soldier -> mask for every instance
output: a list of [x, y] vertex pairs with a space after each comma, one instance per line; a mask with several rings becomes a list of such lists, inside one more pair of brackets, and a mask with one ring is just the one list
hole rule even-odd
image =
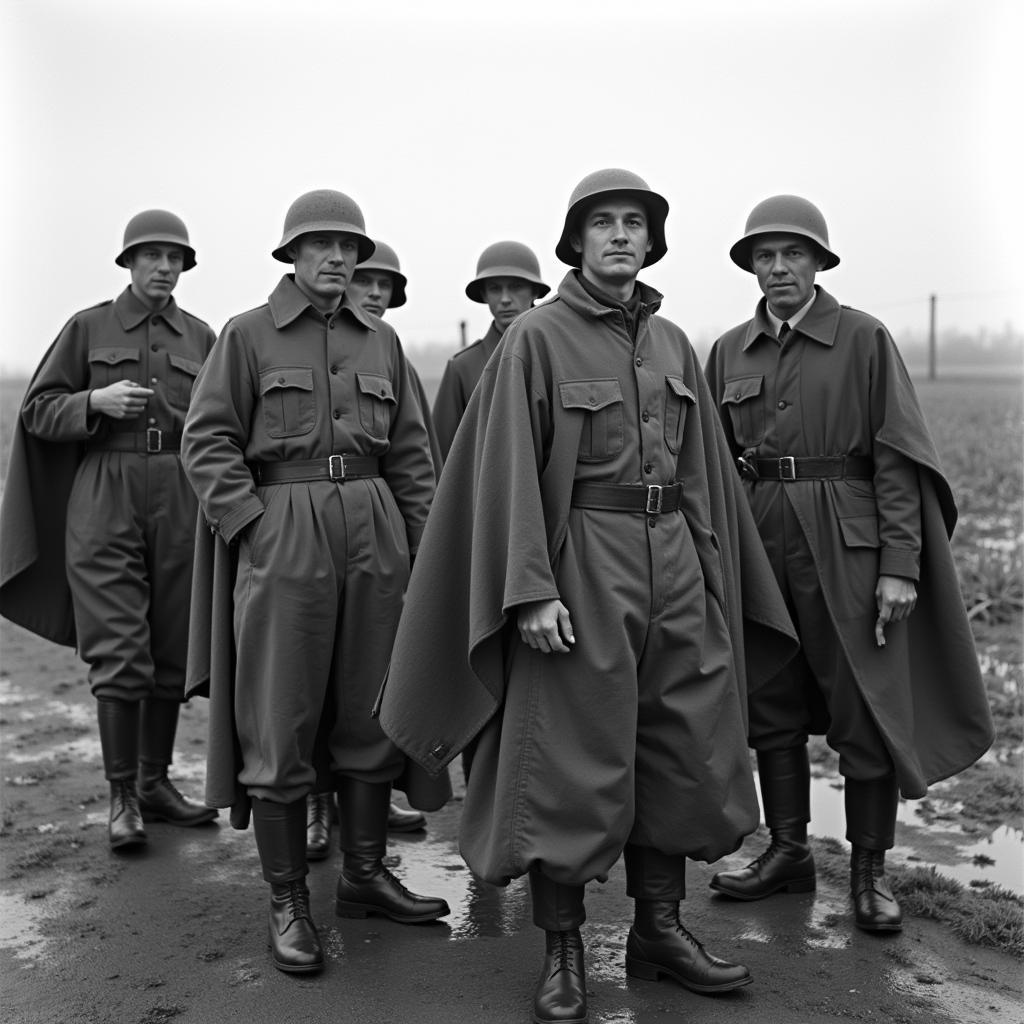
[[144, 820], [192, 826], [216, 819], [217, 812], [182, 796], [168, 778], [185, 679], [185, 656], [196, 503], [178, 457], [180, 437], [195, 378], [215, 339], [206, 323], [178, 308], [172, 295], [180, 274], [197, 263], [182, 219], [164, 210], [146, 210], [129, 220], [116, 264], [130, 271], [130, 285], [116, 298], [75, 314], [62, 329], [29, 384], [16, 429], [4, 498], [0, 608], [5, 616], [48, 639], [77, 648], [89, 668], [89, 684], [96, 699], [104, 772], [110, 783], [109, 844], [118, 851], [137, 847], [147, 842]]
[[198, 546], [189, 686], [209, 685], [211, 729], [207, 800], [214, 806], [234, 806], [233, 823], [245, 828], [250, 806], [264, 878], [271, 886], [269, 930], [273, 961], [281, 971], [302, 973], [321, 969], [324, 957], [309, 907], [306, 848], [307, 795], [333, 780], [339, 805], [342, 863], [335, 908], [342, 917], [380, 914], [405, 923], [432, 921], [450, 912], [445, 900], [412, 894], [383, 866], [390, 789], [406, 762], [369, 714], [385, 672], [404, 592], [435, 484], [427, 434], [398, 339], [391, 328], [344, 300], [354, 265], [374, 252], [359, 207], [342, 192], [321, 190], [303, 194], [290, 206], [274, 259], [293, 265], [264, 305], [229, 320], [199, 378], [183, 441], [183, 462], [215, 536], [212, 571], [206, 546]]
[[909, 377], [886, 327], [868, 314], [841, 305], [814, 281], [817, 273], [838, 265], [821, 211], [805, 199], [781, 194], [756, 205], [729, 256], [742, 270], [755, 275], [763, 295], [753, 318], [726, 333], [715, 345], [707, 365], [708, 378], [766, 550], [802, 641], [801, 655], [750, 698], [750, 743], [755, 749], [770, 847], [746, 868], [715, 874], [711, 888], [743, 901], [815, 888], [815, 865], [806, 839], [810, 810], [807, 734], [824, 733], [837, 754], [844, 779], [847, 838], [852, 845], [850, 879], [857, 926], [872, 933], [900, 930], [902, 917], [884, 874], [885, 851], [893, 846], [898, 797], [923, 798], [929, 784], [970, 766], [991, 744], [992, 726], [948, 542], [957, 512]]
[[[368, 260], [357, 265], [346, 290], [349, 302], [371, 316], [382, 317], [387, 309], [405, 305], [407, 278], [401, 271], [397, 255], [391, 247], [382, 241], [374, 240], [374, 252]], [[334, 813], [333, 793], [312, 793], [307, 799], [307, 860], [323, 860], [329, 854], [331, 824]], [[438, 476], [441, 468], [441, 456], [437, 438], [431, 423], [430, 408], [422, 383], [412, 364], [407, 363], [410, 377], [430, 438], [431, 452]], [[388, 830], [401, 833], [423, 830], [427, 820], [420, 811], [404, 809], [391, 801], [388, 814]]]
[[700, 366], [682, 330], [656, 314], [662, 297], [636, 276], [664, 255], [667, 201], [630, 171], [610, 169], [586, 176], [572, 193], [556, 255], [571, 267], [554, 300], [520, 315], [485, 369], [451, 448], [412, 578], [381, 706], [382, 725], [424, 768], [438, 770], [479, 733], [461, 824], [460, 849], [474, 873], [495, 885], [528, 874], [535, 924], [546, 932], [546, 956], [534, 999], [535, 1022], [587, 1020], [583, 943], [584, 885], [605, 878], [624, 850], [628, 893], [636, 902], [626, 947], [626, 971], [639, 978], [668, 977], [697, 992], [722, 992], [750, 982], [748, 968], [713, 956], [679, 923], [687, 857], [711, 861], [734, 849], [756, 825], [757, 807], [745, 742], [746, 653], [756, 672], [773, 672], [795, 647], [790, 624], [739, 488]]
[[538, 259], [530, 247], [515, 241], [500, 241], [487, 247], [478, 260], [475, 278], [466, 286], [465, 293], [472, 301], [488, 305], [493, 320], [485, 336], [454, 355], [446, 365], [434, 403], [433, 416], [443, 455], [447, 457], [456, 431], [485, 365], [497, 346], [506, 329], [519, 314], [532, 307], [535, 301], [547, 295], [551, 289], [541, 280]]

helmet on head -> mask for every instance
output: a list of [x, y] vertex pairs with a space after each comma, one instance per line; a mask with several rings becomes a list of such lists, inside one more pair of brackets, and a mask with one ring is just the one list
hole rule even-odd
[[396, 252], [388, 245], [378, 240], [374, 240], [374, 250], [370, 258], [356, 266], [355, 271], [370, 271], [387, 272], [393, 279], [393, 291], [387, 308], [394, 308], [404, 305], [406, 301], [405, 287], [407, 283], [407, 277], [401, 273], [399, 261]]
[[577, 232], [582, 215], [600, 197], [618, 193], [639, 201], [647, 211], [652, 246], [642, 265], [646, 267], [660, 260], [666, 253], [665, 224], [669, 207], [666, 199], [652, 190], [644, 180], [632, 172], [615, 167], [590, 173], [578, 184], [571, 195], [561, 236], [556, 246], [556, 256], [563, 262], [578, 269], [581, 265], [581, 256], [572, 248], [570, 236]]
[[511, 277], [526, 281], [535, 287], [538, 298], [542, 298], [550, 291], [550, 287], [544, 283], [540, 276], [539, 262], [534, 252], [526, 245], [516, 241], [507, 240], [494, 243], [486, 248], [478, 259], [475, 278], [466, 286], [465, 293], [471, 300], [481, 303], [487, 302], [484, 296], [484, 284], [486, 280], [501, 277]]
[[282, 239], [272, 253], [275, 259], [287, 263], [293, 262], [286, 252], [289, 245], [302, 234], [317, 232], [343, 232], [358, 237], [358, 260], [367, 260], [374, 252], [374, 244], [366, 234], [363, 215], [357, 204], [345, 194], [333, 190], [323, 189], [305, 193], [292, 203], [286, 214]]
[[196, 265], [196, 254], [189, 242], [187, 230], [183, 221], [177, 216], [169, 211], [158, 209], [150, 209], [137, 214], [130, 219], [124, 231], [122, 250], [115, 259], [117, 266], [128, 267], [128, 256], [131, 249], [145, 243], [164, 243], [178, 246], [184, 250], [183, 270], [187, 271]]
[[839, 264], [840, 258], [830, 250], [826, 222], [820, 210], [808, 200], [792, 195], [777, 195], [764, 200], [754, 207], [747, 219], [744, 236], [731, 247], [730, 256], [734, 263], [748, 272], [752, 272], [751, 255], [754, 237], [767, 234], [793, 234], [809, 239], [816, 245], [825, 261], [823, 269], [827, 270]]

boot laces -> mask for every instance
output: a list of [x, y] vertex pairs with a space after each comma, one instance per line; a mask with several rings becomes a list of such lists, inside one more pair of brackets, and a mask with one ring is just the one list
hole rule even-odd
[[292, 921], [309, 918], [310, 914], [309, 910], [308, 891], [302, 883], [294, 882], [289, 884], [285, 894], [289, 916]]
[[560, 931], [554, 934], [554, 941], [551, 945], [556, 948], [549, 948], [549, 953], [554, 957], [552, 973], [548, 977], [552, 977], [557, 973], [564, 970], [577, 975], [574, 959], [574, 955], [582, 950], [582, 942], [580, 936], [575, 932]]
[[328, 827], [330, 820], [330, 800], [318, 797], [314, 797], [309, 808], [307, 823], [307, 827], [318, 825]]

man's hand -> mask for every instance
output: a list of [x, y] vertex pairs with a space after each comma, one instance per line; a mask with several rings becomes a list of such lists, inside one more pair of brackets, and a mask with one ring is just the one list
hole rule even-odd
[[568, 610], [560, 600], [555, 599], [527, 603], [519, 606], [517, 626], [524, 642], [530, 646], [544, 653], [568, 653], [575, 642], [570, 617]]
[[878, 578], [875, 592], [878, 614], [875, 625], [875, 638], [877, 647], [885, 647], [884, 627], [891, 622], [896, 622], [907, 618], [915, 607], [917, 595], [916, 587], [913, 581], [901, 577], [882, 575]]
[[145, 410], [148, 399], [154, 394], [154, 390], [142, 386], [133, 381], [125, 379], [103, 388], [96, 389], [90, 392], [88, 402], [90, 411], [97, 412], [117, 420], [121, 420], [137, 416]]

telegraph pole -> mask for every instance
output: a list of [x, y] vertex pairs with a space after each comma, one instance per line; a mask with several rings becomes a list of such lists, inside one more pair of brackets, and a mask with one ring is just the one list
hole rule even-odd
[[465, 348], [467, 344], [467, 321], [462, 319], [459, 323], [460, 335], [460, 347]]
[[937, 297], [934, 293], [929, 296], [930, 311], [929, 322], [928, 353], [928, 379], [933, 382], [936, 378], [936, 305]]

